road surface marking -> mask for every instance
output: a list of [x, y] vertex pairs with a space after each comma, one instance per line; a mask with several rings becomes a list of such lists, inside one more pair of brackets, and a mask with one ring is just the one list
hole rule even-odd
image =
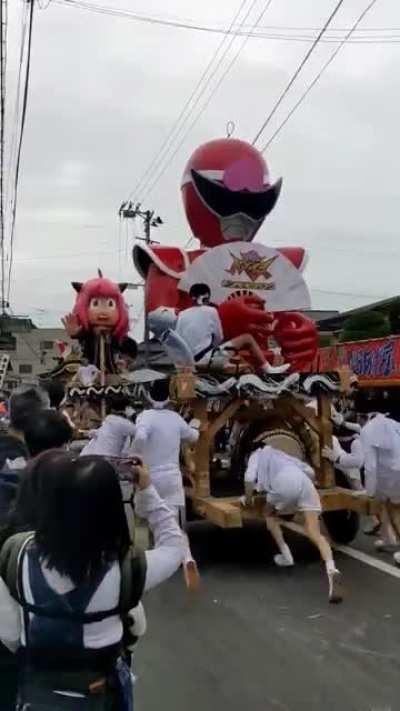
[[396, 578], [400, 578], [400, 568], [399, 568], [384, 561], [379, 560], [370, 555], [346, 545], [333, 545], [334, 549], [357, 560], [373, 567]]

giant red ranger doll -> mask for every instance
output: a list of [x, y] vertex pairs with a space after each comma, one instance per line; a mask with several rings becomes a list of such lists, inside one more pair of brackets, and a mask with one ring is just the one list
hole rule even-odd
[[[304, 298], [298, 282], [304, 282], [301, 272], [305, 262], [305, 249], [293, 247], [270, 250], [258, 244], [248, 246], [277, 202], [283, 181], [272, 182], [267, 164], [258, 150], [244, 141], [226, 138], [207, 142], [195, 151], [185, 168], [182, 181], [182, 195], [185, 212], [193, 234], [200, 241], [201, 249], [190, 251], [176, 247], [167, 247], [141, 243], [135, 246], [133, 256], [136, 267], [146, 281], [146, 310], [150, 315], [161, 307], [173, 308], [178, 312], [190, 306], [189, 291], [194, 281], [207, 281], [211, 287], [212, 301], [217, 306], [226, 341], [250, 332], [268, 355], [268, 337], [271, 333], [280, 347], [283, 358], [297, 368], [303, 368], [312, 361], [318, 345], [315, 324], [296, 310], [309, 307], [309, 297]], [[207, 278], [208, 269], [216, 270], [219, 263], [221, 279], [214, 290]], [[280, 276], [267, 283], [265, 276], [271, 266]], [[280, 289], [280, 299], [272, 298], [276, 296], [275, 289]], [[297, 300], [292, 297], [301, 293], [303, 297]], [[228, 280], [226, 272], [231, 272], [232, 278]], [[243, 274], [251, 275], [243, 282]], [[226, 261], [227, 254], [230, 259], [229, 266]], [[297, 281], [293, 274], [297, 269]], [[293, 290], [294, 281], [297, 289]]]

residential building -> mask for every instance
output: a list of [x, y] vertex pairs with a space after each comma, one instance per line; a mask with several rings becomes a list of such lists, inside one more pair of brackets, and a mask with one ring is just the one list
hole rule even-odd
[[4, 383], [4, 389], [10, 390], [21, 384], [36, 384], [40, 373], [52, 370], [56, 364], [59, 353], [57, 342], [65, 342], [69, 341], [63, 328], [37, 328], [29, 318], [3, 317], [0, 320], [0, 354], [7, 353], [10, 357], [10, 365]]

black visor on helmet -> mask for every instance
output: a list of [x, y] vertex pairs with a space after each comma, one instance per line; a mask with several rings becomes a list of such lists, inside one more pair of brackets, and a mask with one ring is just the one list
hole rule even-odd
[[232, 191], [220, 184], [203, 176], [198, 172], [192, 169], [191, 172], [193, 183], [197, 193], [205, 205], [217, 216], [224, 218], [241, 213], [256, 221], [260, 221], [271, 212], [275, 205], [280, 194], [282, 183], [282, 179], [280, 179], [273, 185], [260, 192], [238, 191]]

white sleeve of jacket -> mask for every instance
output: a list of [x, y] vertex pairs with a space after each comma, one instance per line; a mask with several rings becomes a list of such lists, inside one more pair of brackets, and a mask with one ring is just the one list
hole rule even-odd
[[176, 521], [175, 515], [159, 496], [154, 487], [150, 485], [147, 489], [137, 492], [135, 498], [135, 510], [138, 516], [147, 519], [155, 541], [154, 549], [145, 552], [147, 566], [144, 590], [148, 591], [170, 577], [180, 566], [184, 557], [185, 541], [183, 534]]
[[197, 442], [200, 436], [199, 429], [192, 427], [188, 424], [186, 422], [182, 417], [181, 420], [181, 426], [180, 433], [182, 441], [186, 442], [193, 443]]
[[214, 347], [221, 345], [224, 341], [224, 335], [222, 325], [222, 323], [218, 312], [216, 308], [215, 311], [215, 330], [213, 335], [214, 339]]
[[11, 596], [7, 587], [0, 577], [0, 640], [10, 651], [15, 652], [19, 646], [21, 631], [21, 623], [20, 608], [17, 602]]
[[141, 446], [145, 444], [149, 436], [149, 429], [146, 425], [146, 421], [142, 418], [140, 416], [137, 420], [135, 430], [135, 437], [134, 441], [133, 446], [134, 451], [140, 452]]
[[358, 438], [352, 444], [350, 453], [346, 452], [338, 443], [339, 450], [338, 453], [339, 459], [338, 464], [345, 469], [359, 469], [363, 466], [364, 462], [364, 457], [361, 442]]
[[258, 475], [258, 469], [259, 449], [250, 455], [247, 466], [244, 479], [246, 483], [251, 483], [255, 485], [257, 481]]

